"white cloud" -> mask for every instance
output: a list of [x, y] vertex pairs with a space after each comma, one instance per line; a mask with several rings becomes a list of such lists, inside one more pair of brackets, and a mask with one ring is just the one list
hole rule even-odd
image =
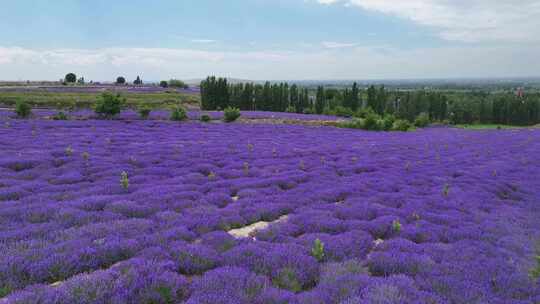
[[540, 1], [535, 0], [398, 0], [315, 0], [324, 5], [339, 3], [356, 6], [368, 10], [396, 16], [407, 19], [419, 24], [432, 27], [439, 31], [441, 37], [447, 40], [470, 42], [496, 41], [509, 42], [523, 42], [540, 41]]
[[147, 80], [157, 80], [171, 78], [198, 78], [213, 74], [246, 79], [353, 79], [475, 77], [488, 77], [539, 76], [540, 61], [536, 60], [540, 50], [540, 46], [535, 45], [525, 48], [508, 45], [496, 47], [487, 46], [424, 48], [409, 50], [396, 49], [390, 46], [354, 46], [346, 48], [317, 48], [307, 51], [289, 51], [227, 52], [186, 49], [146, 48], [65, 49], [31, 49], [16, 47], [0, 47], [0, 80], [47, 80], [60, 78], [68, 72], [74, 72], [90, 80], [110, 80], [121, 74], [128, 78], [140, 75]]
[[359, 45], [356, 43], [347, 43], [337, 42], [325, 41], [321, 43], [324, 48], [333, 49], [345, 48], [349, 48]]

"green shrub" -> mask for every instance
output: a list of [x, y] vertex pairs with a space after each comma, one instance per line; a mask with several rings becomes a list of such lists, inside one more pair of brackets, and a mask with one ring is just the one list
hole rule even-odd
[[184, 107], [180, 106], [178, 106], [174, 108], [171, 113], [170, 119], [174, 121], [182, 121], [188, 119], [187, 112]]
[[122, 188], [127, 190], [129, 188], [129, 184], [128, 173], [125, 171], [124, 170], [121, 174], [120, 183]]
[[364, 120], [359, 118], [353, 118], [352, 120], [348, 121], [340, 122], [338, 125], [338, 127], [344, 128], [359, 129], [364, 129]]
[[357, 110], [355, 114], [354, 112], [354, 116], [360, 118], [365, 118], [370, 115], [377, 115], [371, 107], [366, 107], [368, 108], [362, 108]]
[[168, 82], [166, 81], [160, 81], [160, 87], [165, 88], [169, 87], [168, 86]]
[[531, 268], [530, 274], [532, 278], [536, 279], [540, 278], [540, 255], [538, 256], [536, 256], [536, 265], [532, 270]]
[[15, 107], [15, 111], [18, 117], [21, 118], [26, 118], [30, 116], [31, 112], [31, 108], [30, 104], [24, 101], [19, 100], [18, 102], [17, 100]]
[[314, 242], [311, 252], [313, 257], [319, 261], [319, 262], [323, 261], [324, 257], [325, 257], [324, 250], [324, 244], [320, 239], [316, 239]]
[[200, 121], [205, 122], [209, 122], [211, 121], [211, 117], [207, 114], [203, 114], [202, 116], [201, 114]]
[[8, 286], [4, 286], [0, 287], [0, 298], [2, 298], [6, 296], [11, 293], [12, 289]]
[[272, 283], [279, 288], [284, 289], [295, 292], [299, 292], [302, 290], [302, 286], [295, 271], [290, 268], [286, 267], [279, 270], [276, 276], [272, 279]]
[[428, 113], [422, 112], [416, 118], [414, 122], [415, 127], [424, 128], [428, 126], [430, 122], [429, 115]]
[[335, 115], [335, 112], [331, 109], [329, 107], [325, 107], [322, 112], [323, 115], [331, 116]]
[[55, 114], [54, 114], [52, 118], [54, 119], [52, 120], [68, 120], [68, 118], [67, 114], [64, 113], [66, 112], [60, 111]]
[[401, 231], [402, 227], [402, 226], [399, 220], [394, 220], [392, 223], [392, 228], [394, 232], [399, 233]]
[[296, 108], [293, 106], [288, 106], [285, 111], [285, 112], [290, 113], [296, 113]]
[[188, 85], [183, 82], [184, 81], [174, 79], [170, 79], [172, 80], [169, 80], [168, 85], [170, 87], [180, 88], [187, 89], [188, 87]]
[[371, 130], [373, 131], [380, 130], [380, 125], [379, 121], [381, 120], [381, 117], [378, 115], [374, 113], [368, 113], [364, 119], [364, 129], [367, 130]]
[[394, 116], [389, 114], [389, 115], [384, 116], [384, 117], [381, 123], [381, 129], [385, 131], [391, 131], [395, 121], [395, 117]]
[[334, 110], [334, 115], [342, 117], [352, 117], [354, 113], [353, 112], [350, 108], [348, 108], [341, 106], [337, 106]]
[[67, 112], [75, 110], [77, 106], [77, 101], [75, 100], [69, 99], [71, 100], [60, 101], [55, 104], [57, 105], [55, 105], [58, 110], [61, 111]]
[[138, 110], [139, 116], [143, 119], [147, 119], [149, 116], [152, 110], [152, 109], [149, 105], [145, 104], [144, 104], [140, 106], [139, 105]]
[[119, 93], [115, 94], [108, 92], [104, 92], [101, 96], [97, 101], [94, 109], [97, 114], [102, 117], [111, 118], [119, 114], [123, 105], [125, 104], [126, 99], [122, 97]]
[[237, 108], [227, 107], [224, 111], [224, 121], [227, 122], [227, 123], [236, 121], [241, 115], [240, 110]]
[[399, 119], [395, 121], [392, 128], [393, 131], [400, 131], [404, 132], [408, 131], [411, 127], [411, 125], [409, 121], [401, 119]]
[[315, 112], [313, 108], [308, 108], [310, 107], [306, 108], [303, 110], [303, 114], [314, 114]]

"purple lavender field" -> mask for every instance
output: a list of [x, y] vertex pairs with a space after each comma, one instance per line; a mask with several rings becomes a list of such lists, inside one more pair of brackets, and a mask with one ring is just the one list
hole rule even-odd
[[[540, 129], [471, 131], [448, 128], [433, 128], [408, 133], [376, 132], [282, 124], [204, 124], [196, 122], [176, 123], [163, 121], [101, 120], [62, 121], [9, 119], [6, 115], [0, 117], [0, 291], [1, 303], [322, 303], [350, 304], [357, 303], [540, 303], [540, 285], [529, 273], [536, 265], [540, 236]], [[316, 251], [316, 239], [324, 245], [323, 251]]]

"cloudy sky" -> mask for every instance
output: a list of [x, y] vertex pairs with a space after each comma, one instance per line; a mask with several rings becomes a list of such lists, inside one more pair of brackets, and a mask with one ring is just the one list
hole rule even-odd
[[0, 0], [0, 80], [55, 80], [72, 71], [93, 80], [111, 80], [121, 74], [132, 80], [137, 74], [148, 80], [175, 78], [186, 79], [204, 77], [210, 74], [247, 79], [373, 79], [540, 76], [540, 1], [536, 0], [151, 0], [20, 0], [14, 1]]

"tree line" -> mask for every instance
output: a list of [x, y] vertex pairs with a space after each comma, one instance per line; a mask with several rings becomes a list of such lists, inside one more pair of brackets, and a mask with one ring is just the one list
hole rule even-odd
[[267, 82], [263, 84], [251, 83], [230, 83], [224, 78], [218, 78], [211, 76], [201, 82], [201, 105], [203, 110], [221, 110], [231, 106], [244, 110], [287, 112], [314, 114], [324, 114], [346, 116], [355, 116], [359, 112], [364, 112], [369, 109], [382, 116], [387, 115], [393, 115], [400, 119], [406, 119], [412, 122], [421, 114], [427, 114], [431, 122], [445, 122], [457, 124], [469, 124], [473, 123], [494, 124], [532, 125], [540, 123], [540, 97], [539, 93], [531, 94], [517, 94], [510, 92], [489, 93], [485, 92], [465, 92], [414, 90], [403, 91], [395, 90], [390, 91], [383, 86], [371, 86], [361, 89], [356, 82], [350, 87], [342, 89], [330, 88], [319, 86], [315, 89], [310, 89], [293, 84]]

